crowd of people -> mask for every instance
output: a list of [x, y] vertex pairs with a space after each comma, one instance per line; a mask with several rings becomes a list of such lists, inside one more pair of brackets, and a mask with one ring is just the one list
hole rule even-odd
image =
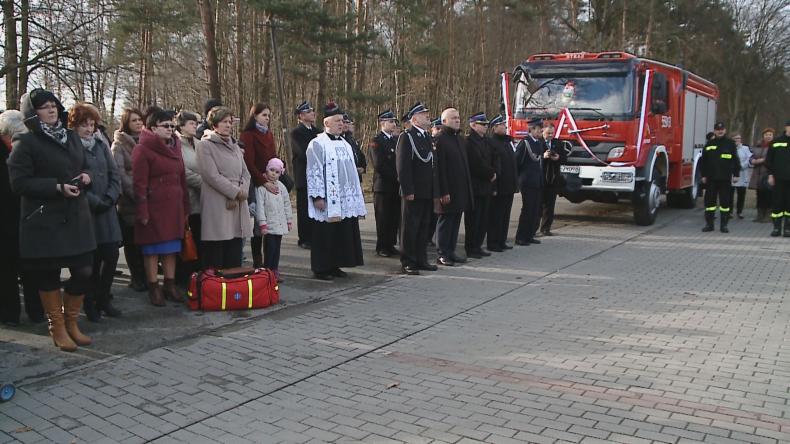
[[[3, 219], [3, 244], [13, 249], [0, 273], [3, 323], [14, 325], [20, 322], [19, 284], [22, 284], [25, 311], [32, 322], [48, 321], [54, 345], [68, 352], [92, 342], [77, 325], [81, 308], [90, 322], [123, 315], [113, 304], [112, 287], [122, 246], [129, 273], [129, 288], [147, 293], [151, 305], [182, 304], [191, 275], [202, 270], [242, 267], [245, 241], [250, 238], [253, 268], [269, 268], [282, 283], [279, 267], [282, 238], [296, 227], [298, 246], [310, 250], [310, 265], [314, 278], [327, 281], [348, 276], [343, 269], [364, 264], [359, 219], [367, 216], [362, 179], [369, 163], [354, 135], [354, 120], [333, 101], [324, 106], [322, 128], [317, 127], [315, 108], [306, 100], [293, 109], [298, 125], [290, 132], [291, 159], [280, 158], [271, 129], [271, 108], [263, 102], [251, 106], [245, 125], [236, 133], [236, 115], [215, 98], [207, 101], [201, 114], [184, 110], [177, 113], [152, 106], [145, 110], [125, 109], [110, 143], [96, 106], [79, 102], [67, 111], [53, 93], [37, 88], [22, 97], [20, 109], [0, 113], [0, 135], [5, 146], [0, 191], [9, 216]], [[390, 109], [377, 115], [379, 130], [367, 146], [373, 171], [372, 185], [378, 256], [399, 258], [401, 271], [408, 276], [449, 267], [510, 249], [509, 222], [515, 194], [519, 192], [522, 202], [514, 244], [524, 246], [541, 244], [540, 236], [551, 237], [556, 197], [565, 185], [560, 169], [568, 153], [554, 137], [553, 123], [530, 119], [528, 136], [514, 141], [507, 133], [505, 117], [488, 118], [483, 112], [468, 116], [466, 136], [459, 111], [449, 107], [432, 120], [428, 107], [417, 101], [400, 120]], [[766, 128], [761, 142], [754, 150], [728, 138], [718, 124], [703, 153], [703, 179], [706, 191], [706, 231], [711, 231], [715, 209], [720, 209], [725, 232], [730, 200], [736, 199], [736, 215], [741, 218], [746, 187], [757, 190], [758, 222], [773, 218], [775, 235], [790, 236], [790, 172], [787, 145], [787, 134], [773, 140], [774, 130]], [[457, 252], [461, 219], [465, 224], [464, 254]], [[191, 238], [195, 241], [196, 259], [183, 251]], [[430, 246], [437, 247], [435, 264], [427, 258]], [[296, 222], [289, 194], [295, 190]], [[63, 268], [70, 270], [67, 282], [60, 281]], [[738, 172], [751, 167], [751, 176]]]

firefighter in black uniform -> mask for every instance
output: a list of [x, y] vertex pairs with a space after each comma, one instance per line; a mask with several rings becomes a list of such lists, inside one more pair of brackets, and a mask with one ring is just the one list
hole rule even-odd
[[498, 252], [513, 248], [507, 242], [511, 211], [515, 193], [518, 191], [515, 146], [511, 138], [507, 133], [506, 122], [502, 114], [489, 121], [489, 129], [490, 133], [489, 140], [496, 152], [496, 175], [497, 179], [494, 184], [495, 193], [491, 200], [487, 238], [488, 250]]
[[784, 220], [784, 237], [790, 237], [790, 124], [790, 120], [785, 122], [785, 131], [783, 135], [773, 140], [769, 147], [766, 159], [765, 164], [769, 173], [768, 182], [773, 187], [772, 200], [772, 211], [771, 215], [774, 225], [771, 236], [776, 237], [782, 234], [782, 220]]
[[401, 194], [403, 201], [401, 231], [401, 261], [403, 274], [418, 275], [420, 270], [436, 271], [438, 267], [428, 262], [427, 255], [427, 245], [431, 235], [430, 226], [433, 209], [435, 175], [432, 140], [428, 130], [431, 125], [427, 107], [417, 101], [406, 114], [412, 126], [399, 136], [396, 148], [396, 162]]
[[354, 137], [355, 128], [355, 124], [352, 118], [347, 113], [343, 113], [343, 120], [344, 128], [341, 136], [348, 142], [352, 149], [360, 183], [362, 183], [362, 175], [367, 171], [367, 160], [358, 142]]
[[398, 193], [399, 187], [397, 172], [395, 151], [397, 139], [395, 133], [397, 126], [397, 118], [391, 110], [387, 110], [378, 115], [380, 131], [373, 139], [369, 145], [369, 151], [374, 169], [373, 183], [374, 203], [377, 236], [376, 251], [379, 256], [384, 257], [398, 256], [398, 252], [395, 248], [397, 241], [397, 235], [400, 224], [401, 200]]
[[518, 172], [518, 182], [522, 200], [522, 206], [516, 236], [516, 245], [525, 246], [542, 243], [534, 237], [538, 230], [541, 216], [541, 203], [545, 180], [542, 167], [543, 161], [544, 145], [540, 140], [543, 123], [541, 119], [531, 119], [529, 123], [530, 133], [516, 147], [516, 157]]
[[298, 246], [309, 250], [312, 230], [312, 220], [308, 217], [307, 188], [306, 172], [307, 160], [306, 153], [309, 142], [322, 131], [315, 127], [316, 114], [309, 101], [303, 101], [295, 110], [299, 123], [291, 132], [293, 158], [292, 162], [296, 192]]
[[553, 236], [551, 229], [554, 220], [556, 200], [559, 193], [565, 185], [565, 181], [560, 172], [560, 166], [567, 160], [567, 152], [563, 146], [563, 142], [554, 137], [555, 129], [553, 123], [544, 123], [543, 134], [543, 142], [545, 149], [543, 156], [543, 171], [545, 182], [545, 186], [542, 197], [542, 218], [540, 228], [540, 232], [545, 236]]
[[701, 231], [708, 232], [714, 231], [714, 224], [715, 214], [718, 208], [720, 214], [720, 231], [727, 234], [729, 231], [727, 226], [731, 211], [732, 185], [733, 178], [737, 179], [740, 173], [740, 163], [735, 142], [726, 135], [726, 128], [723, 122], [717, 122], [714, 127], [714, 137], [707, 142], [701, 157], [699, 166], [705, 191], [704, 195], [705, 215], [706, 226]]

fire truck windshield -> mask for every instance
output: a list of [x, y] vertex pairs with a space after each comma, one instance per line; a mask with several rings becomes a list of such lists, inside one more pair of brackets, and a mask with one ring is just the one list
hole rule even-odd
[[634, 77], [628, 72], [605, 72], [562, 74], [539, 71], [531, 73], [532, 82], [530, 86], [522, 72], [517, 80], [514, 109], [514, 118], [521, 119], [537, 117], [546, 118], [555, 118], [563, 108], [570, 108], [576, 117], [592, 120], [608, 119], [623, 120], [631, 117], [634, 112]]

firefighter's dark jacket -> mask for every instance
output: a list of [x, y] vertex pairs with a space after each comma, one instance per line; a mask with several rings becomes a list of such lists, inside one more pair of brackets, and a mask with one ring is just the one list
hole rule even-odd
[[701, 173], [701, 177], [711, 180], [731, 180], [733, 176], [737, 177], [740, 173], [740, 163], [735, 142], [725, 136], [720, 138], [713, 138], [705, 144], [699, 166]]
[[770, 174], [777, 180], [783, 181], [790, 180], [790, 137], [786, 134], [777, 138], [771, 143], [767, 153], [765, 165]]

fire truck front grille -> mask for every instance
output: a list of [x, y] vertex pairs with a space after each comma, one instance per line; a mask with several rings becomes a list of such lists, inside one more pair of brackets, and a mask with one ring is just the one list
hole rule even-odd
[[[567, 157], [567, 163], [573, 165], [600, 165], [600, 162], [596, 160], [576, 141], [569, 141], [570, 145], [570, 152]], [[590, 149], [600, 161], [607, 161], [609, 151], [618, 146], [622, 146], [622, 143], [600, 142], [592, 142], [588, 141], [587, 145]]]

